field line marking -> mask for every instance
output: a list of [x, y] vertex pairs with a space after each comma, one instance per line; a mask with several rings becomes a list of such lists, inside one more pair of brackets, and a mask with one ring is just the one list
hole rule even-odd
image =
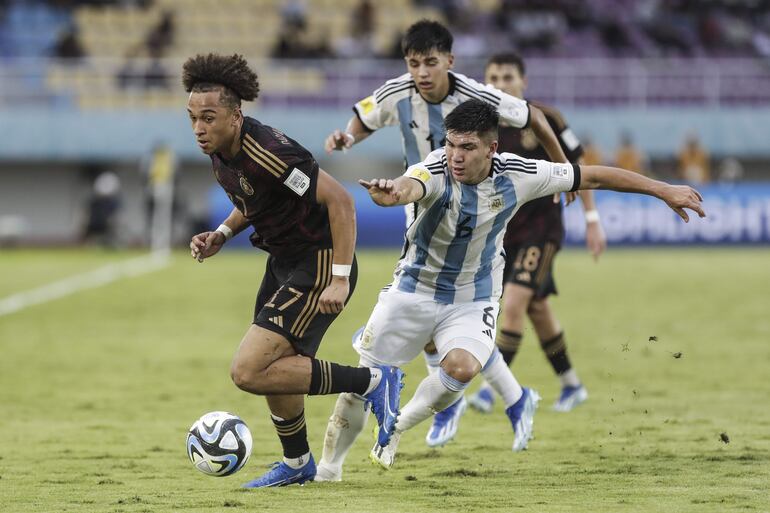
[[0, 299], [0, 316], [9, 315], [35, 305], [46, 303], [81, 291], [100, 287], [121, 279], [138, 276], [159, 270], [169, 265], [171, 260], [167, 252], [142, 256], [119, 262], [109, 264], [88, 272], [75, 275], [32, 289], [14, 294]]

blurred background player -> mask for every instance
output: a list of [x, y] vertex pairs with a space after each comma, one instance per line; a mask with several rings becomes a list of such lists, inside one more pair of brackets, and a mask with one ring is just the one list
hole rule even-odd
[[93, 183], [92, 192], [88, 200], [86, 208], [87, 212], [87, 217], [82, 236], [84, 242], [95, 243], [108, 248], [115, 248], [118, 244], [120, 237], [118, 219], [122, 204], [120, 179], [114, 172], [104, 171], [97, 176]]
[[614, 159], [616, 166], [644, 175], [649, 175], [649, 168], [646, 155], [635, 145], [632, 137], [629, 132], [623, 132], [620, 138], [620, 146], [617, 148]]
[[697, 134], [693, 133], [688, 135], [683, 146], [678, 155], [678, 161], [677, 176], [682, 180], [688, 183], [701, 185], [711, 182], [710, 162], [709, 155], [700, 143]]
[[304, 395], [321, 395], [348, 392], [361, 394], [371, 406], [381, 427], [378, 438], [387, 446], [398, 414], [401, 371], [392, 367], [359, 368], [344, 366], [314, 358], [323, 336], [350, 298], [358, 278], [354, 252], [356, 233], [354, 203], [347, 190], [321, 169], [309, 151], [281, 132], [241, 113], [241, 100], [254, 101], [259, 93], [258, 78], [241, 55], [223, 56], [211, 54], [188, 58], [183, 67], [183, 85], [190, 94], [187, 109], [194, 134], [200, 150], [211, 158], [214, 175], [234, 205], [229, 217], [215, 230], [195, 235], [190, 243], [191, 255], [200, 262], [216, 254], [230, 238], [252, 225], [251, 243], [270, 254], [255, 306], [253, 323], [244, 335], [231, 366], [232, 381], [242, 390], [265, 397], [283, 449], [283, 460], [259, 478], [243, 485], [252, 488], [301, 484], [314, 478], [317, 470], [308, 444], [304, 413]]
[[[561, 384], [561, 393], [554, 405], [556, 411], [568, 411], [587, 399], [587, 393], [568, 357], [564, 333], [548, 299], [548, 295], [557, 293], [553, 272], [554, 259], [560, 249], [564, 236], [561, 204], [550, 198], [539, 198], [521, 207], [506, 228], [504, 247], [506, 257], [505, 282], [499, 332], [496, 343], [506, 363], [511, 365], [521, 345], [526, 315], [530, 319], [542, 348]], [[519, 55], [512, 53], [503, 53], [492, 56], [486, 66], [485, 81], [511, 95], [523, 98], [527, 85], [525, 63]], [[499, 131], [499, 151], [513, 153], [526, 158], [545, 160], [548, 155], [529, 130], [501, 127]], [[568, 160], [573, 163], [580, 163], [583, 150], [578, 139], [558, 110], [550, 106], [535, 104], [542, 110], [555, 133]], [[586, 223], [586, 245], [596, 260], [606, 247], [606, 239], [601, 226], [592, 191], [583, 191], [580, 196], [584, 207]], [[494, 398], [492, 388], [485, 382], [480, 389], [469, 401], [474, 408], [485, 413], [491, 412]]]
[[[326, 138], [325, 147], [327, 151], [347, 149], [367, 138], [375, 131], [387, 126], [398, 125], [401, 131], [405, 167], [419, 163], [432, 151], [443, 146], [445, 141], [444, 118], [459, 104], [469, 99], [479, 99], [495, 106], [504, 124], [521, 128], [529, 127], [534, 138], [545, 148], [550, 159], [557, 162], [566, 162], [566, 158], [550, 125], [541, 110], [521, 99], [452, 71], [454, 60], [452, 52], [453, 36], [445, 26], [436, 21], [422, 20], [410, 26], [402, 40], [401, 48], [407, 67], [407, 73], [388, 81], [371, 95], [355, 104], [353, 108], [355, 115], [351, 117], [344, 132], [337, 129]], [[460, 398], [456, 403], [436, 415], [426, 437], [429, 446], [442, 446], [455, 436], [459, 420], [466, 408], [465, 398]], [[424, 354], [429, 372], [437, 372], [440, 362], [438, 354], [431, 343]], [[405, 207], [408, 227], [419, 214], [419, 206], [415, 203]], [[492, 387], [503, 387], [493, 381]]]

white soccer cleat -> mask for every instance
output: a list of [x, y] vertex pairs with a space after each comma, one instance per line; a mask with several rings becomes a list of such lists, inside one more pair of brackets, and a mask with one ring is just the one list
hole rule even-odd
[[317, 467], [316, 475], [314, 479], [315, 482], [341, 482], [342, 471], [341, 469], [337, 469], [331, 466], [321, 462]]
[[559, 398], [552, 407], [553, 411], [560, 412], [568, 412], [587, 400], [588, 396], [586, 388], [582, 385], [577, 386], [565, 386], [563, 387]]
[[375, 464], [386, 470], [391, 469], [394, 465], [397, 449], [401, 434], [401, 432], [397, 431], [392, 435], [389, 443], [386, 447], [382, 447], [376, 442], [370, 453], [369, 458]]
[[524, 387], [522, 397], [505, 411], [510, 420], [514, 431], [514, 439], [512, 449], [515, 453], [526, 449], [529, 441], [532, 437], [533, 431], [534, 416], [540, 397], [536, 390]]

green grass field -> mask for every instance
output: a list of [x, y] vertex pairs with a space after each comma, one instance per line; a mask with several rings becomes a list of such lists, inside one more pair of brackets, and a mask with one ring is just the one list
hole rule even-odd
[[[200, 265], [179, 253], [167, 269], [86, 291], [0, 318], [0, 511], [47, 512], [349, 511], [353, 512], [486, 511], [599, 512], [636, 511], [770, 511], [770, 250], [687, 249], [612, 250], [595, 266], [585, 252], [567, 251], [556, 260], [560, 296], [553, 301], [564, 326], [571, 356], [591, 395], [587, 403], [568, 415], [548, 411], [559, 387], [530, 330], [514, 369], [521, 382], [539, 389], [544, 399], [535, 421], [536, 438], [525, 453], [510, 453], [511, 430], [499, 404], [489, 417], [468, 411], [455, 441], [438, 451], [424, 445], [427, 423], [404, 435], [396, 468], [385, 473], [366, 460], [371, 441], [368, 430], [349, 455], [343, 482], [256, 491], [238, 488], [279, 457], [280, 449], [264, 400], [239, 391], [229, 380], [229, 361], [249, 322], [265, 258], [252, 252], [229, 252]], [[197, 472], [186, 458], [184, 443], [187, 428], [202, 412], [232, 410], [248, 422], [256, 442], [249, 465], [234, 477], [212, 478]], [[5, 251], [0, 254], [0, 297], [131, 255], [78, 251]], [[351, 304], [328, 333], [318, 356], [352, 364], [357, 361], [349, 336], [366, 320], [381, 285], [388, 283], [396, 252], [360, 253], [361, 278]], [[320, 459], [322, 437], [335, 397], [309, 398], [306, 413], [311, 446]], [[425, 372], [421, 360], [407, 367], [406, 401]], [[722, 432], [730, 436], [728, 445], [719, 440]]]

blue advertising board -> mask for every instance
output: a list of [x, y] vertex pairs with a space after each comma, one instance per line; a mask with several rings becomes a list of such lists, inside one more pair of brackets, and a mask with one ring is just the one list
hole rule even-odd
[[[660, 200], [648, 196], [616, 193], [611, 191], [596, 191], [597, 206], [609, 244], [616, 245], [761, 244], [770, 243], [770, 183], [743, 183], [739, 184], [717, 184], [697, 187], [704, 200], [703, 204], [707, 217], [702, 219], [689, 211], [690, 223], [685, 223]], [[585, 224], [581, 205], [572, 205], [565, 209], [566, 244], [583, 244], [585, 232]]]

